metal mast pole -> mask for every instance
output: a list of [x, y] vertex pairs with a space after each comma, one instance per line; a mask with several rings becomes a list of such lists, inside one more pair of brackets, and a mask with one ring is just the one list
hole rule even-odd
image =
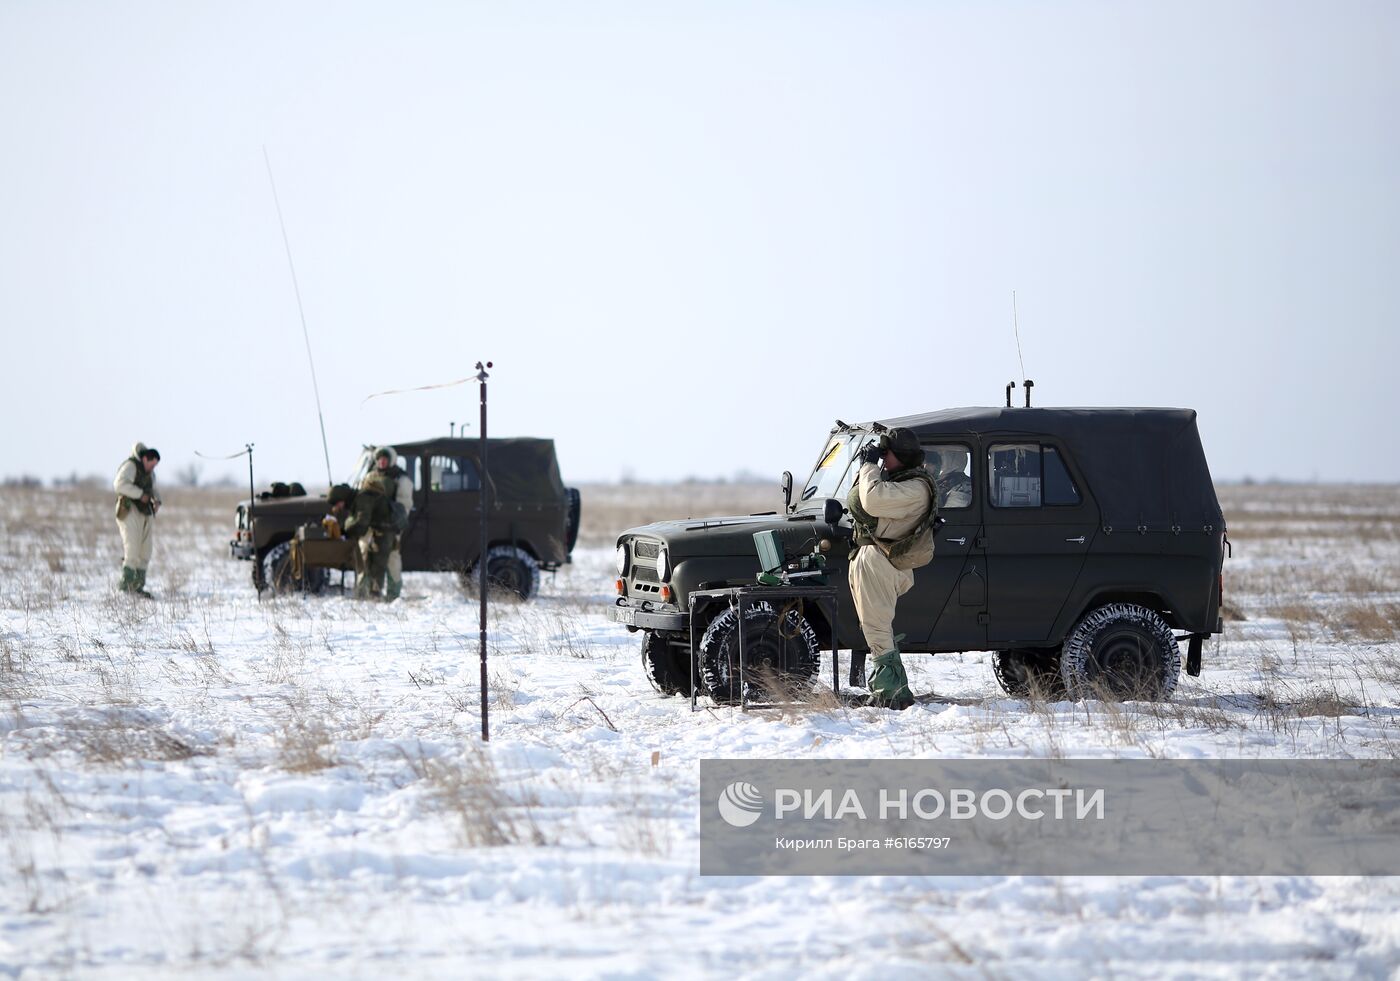
[[487, 369], [493, 367], [492, 362], [476, 362], [477, 373], [476, 378], [479, 383], [480, 417], [479, 449], [481, 490], [479, 499], [481, 508], [479, 579], [480, 630], [479, 641], [482, 740], [489, 741], [488, 679], [487, 656], [488, 576], [487, 564], [488, 550], [488, 523], [490, 483], [489, 476], [487, 432]]

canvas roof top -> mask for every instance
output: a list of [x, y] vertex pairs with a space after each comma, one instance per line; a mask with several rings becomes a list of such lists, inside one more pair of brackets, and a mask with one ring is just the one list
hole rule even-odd
[[911, 428], [922, 438], [940, 435], [1003, 435], [1009, 437], [1043, 435], [1061, 441], [1084, 474], [1102, 511], [1102, 524], [1123, 532], [1141, 527], [1150, 530], [1220, 528], [1224, 523], [1199, 436], [1195, 410], [1178, 408], [967, 407], [881, 420], [883, 426]]
[[[488, 438], [488, 461], [491, 483], [502, 498], [514, 502], [558, 504], [565, 494], [565, 486], [562, 480], [552, 439], [528, 437]], [[400, 454], [456, 456], [479, 461], [480, 440], [475, 438], [441, 438], [392, 444]]]

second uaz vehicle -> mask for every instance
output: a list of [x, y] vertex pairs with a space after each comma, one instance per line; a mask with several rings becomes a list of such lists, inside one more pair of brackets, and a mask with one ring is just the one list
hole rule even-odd
[[[478, 439], [438, 438], [396, 444], [398, 463], [413, 482], [413, 509], [401, 544], [404, 571], [456, 571], [469, 580], [484, 550], [489, 578], [500, 587], [528, 600], [537, 590], [541, 570], [552, 571], [569, 562], [579, 531], [580, 499], [578, 491], [563, 484], [552, 440], [535, 438], [488, 439], [489, 485], [488, 541], [481, 541], [482, 483]], [[252, 561], [252, 580], [257, 589], [321, 591], [327, 580], [326, 569], [306, 568], [299, 579], [291, 554], [292, 539], [300, 526], [318, 523], [329, 507], [326, 498], [286, 492], [261, 497], [237, 507], [231, 553], [236, 558]], [[357, 486], [373, 464], [373, 447], [364, 449], [350, 483]]]

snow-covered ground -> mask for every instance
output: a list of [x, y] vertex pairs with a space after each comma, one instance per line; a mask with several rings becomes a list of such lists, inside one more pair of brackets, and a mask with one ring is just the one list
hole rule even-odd
[[[230, 516], [227, 495], [168, 491], [150, 579], [157, 602], [132, 601], [113, 592], [120, 555], [105, 493], [4, 488], [0, 500], [0, 977], [651, 977], [656, 975], [1070, 977], [1391, 977], [1400, 963], [1400, 881], [1382, 878], [1077, 877], [716, 879], [698, 877], [698, 761], [703, 758], [1062, 757], [1396, 757], [1400, 752], [1400, 501], [1396, 488], [1233, 487], [1223, 490], [1236, 555], [1227, 565], [1227, 601], [1238, 618], [1169, 706], [1029, 705], [1000, 695], [983, 654], [910, 659], [911, 686], [968, 702], [922, 704], [904, 713], [834, 708], [744, 714], [655, 696], [639, 669], [637, 638], [604, 620], [616, 527], [591, 526], [574, 564], [546, 581], [538, 601], [495, 607], [491, 628], [491, 743], [479, 743], [476, 610], [447, 575], [410, 575], [403, 603], [362, 606], [342, 597], [256, 600], [246, 564], [225, 558]], [[615, 519], [649, 490], [593, 488], [593, 514]]]

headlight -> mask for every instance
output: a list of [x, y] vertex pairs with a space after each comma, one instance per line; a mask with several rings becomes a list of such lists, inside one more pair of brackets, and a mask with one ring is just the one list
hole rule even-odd
[[657, 559], [657, 574], [659, 579], [664, 582], [669, 578], [670, 571], [669, 556], [669, 549], [664, 545], [659, 548]]
[[615, 561], [616, 571], [619, 576], [623, 575], [626, 571], [627, 565], [627, 549], [625, 544], [618, 544], [616, 552], [616, 557]]

